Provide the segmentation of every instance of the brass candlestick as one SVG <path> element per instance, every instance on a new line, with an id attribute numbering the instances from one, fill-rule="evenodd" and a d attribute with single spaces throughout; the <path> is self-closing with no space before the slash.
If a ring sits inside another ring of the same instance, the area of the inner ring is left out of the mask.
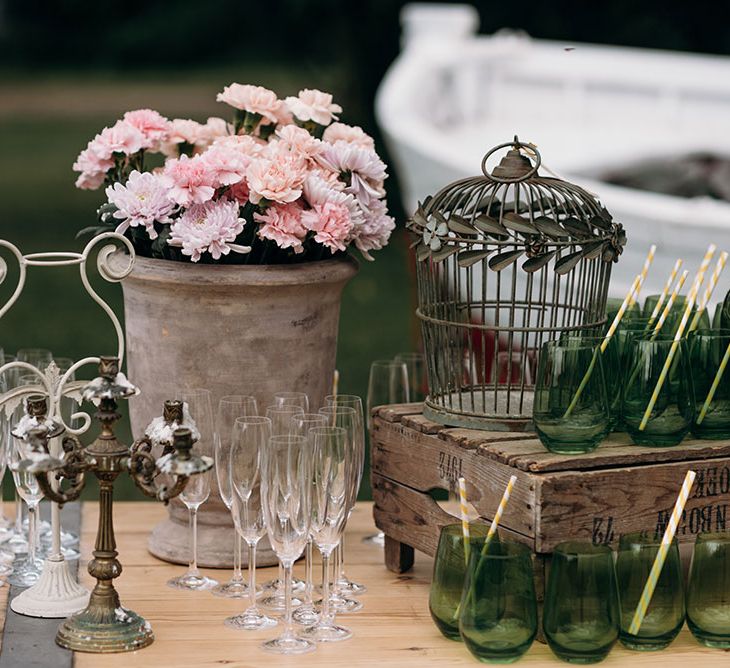
<path id="1" fill-rule="evenodd" d="M 88 571 L 96 580 L 87 608 L 65 620 L 59 628 L 56 643 L 71 650 L 96 653 L 106 653 L 136 650 L 152 643 L 154 636 L 149 623 L 138 614 L 122 606 L 113 582 L 122 572 L 115 541 L 112 510 L 114 481 L 122 473 L 127 472 L 144 493 L 166 503 L 182 492 L 190 476 L 210 470 L 214 464 L 211 458 L 193 454 L 193 434 L 190 428 L 177 428 L 172 435 L 172 450 L 156 461 L 151 453 L 151 443 L 146 437 L 129 446 L 123 444 L 114 436 L 113 426 L 118 420 L 117 401 L 139 393 L 119 371 L 119 358 L 102 356 L 99 367 L 100 376 L 82 388 L 84 399 L 91 401 L 98 407 L 94 417 L 101 423 L 101 432 L 94 442 L 84 447 L 74 435 L 63 438 L 64 460 L 53 458 L 48 453 L 48 431 L 43 429 L 31 429 L 26 437 L 31 453 L 17 466 L 35 475 L 46 497 L 61 504 L 78 499 L 85 485 L 85 473 L 90 472 L 97 476 L 99 487 L 99 521 L 93 557 L 88 566 Z M 171 486 L 156 483 L 158 473 L 166 473 Z M 52 478 L 65 482 L 65 489 L 53 489 Z"/>

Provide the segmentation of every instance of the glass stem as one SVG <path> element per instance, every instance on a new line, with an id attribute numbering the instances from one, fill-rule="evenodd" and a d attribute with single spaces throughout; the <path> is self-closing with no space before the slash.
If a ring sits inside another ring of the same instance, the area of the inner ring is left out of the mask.
<path id="1" fill-rule="evenodd" d="M 197 507 L 189 508 L 190 537 L 191 553 L 189 568 L 189 572 L 194 575 L 198 575 L 197 558 Z"/>
<path id="2" fill-rule="evenodd" d="M 29 522 L 28 529 L 28 562 L 34 566 L 36 557 L 36 544 L 37 539 L 36 530 L 36 508 L 30 504 L 28 504 L 28 518 Z"/>
<path id="3" fill-rule="evenodd" d="M 294 637 L 292 626 L 292 569 L 292 563 L 287 563 L 283 568 L 285 603 L 284 626 L 284 631 L 281 638 L 288 639 L 293 639 Z"/>
<path id="4" fill-rule="evenodd" d="M 257 545 L 256 542 L 248 542 L 248 560 L 249 582 L 249 597 L 250 605 L 249 610 L 256 611 L 256 549 Z"/>
<path id="5" fill-rule="evenodd" d="M 234 582 L 239 583 L 243 582 L 243 577 L 241 564 L 242 540 L 237 531 L 235 532 L 234 555 L 234 570 L 232 580 Z"/>
<path id="6" fill-rule="evenodd" d="M 18 493 L 16 489 L 15 494 L 15 530 L 18 535 L 22 537 L 23 525 L 23 512 L 22 508 L 23 506 Z"/>
<path id="7" fill-rule="evenodd" d="M 332 561 L 334 566 L 333 571 L 334 571 L 332 579 L 332 589 L 334 594 L 339 594 L 339 578 L 341 559 L 341 541 L 334 549 L 331 556 Z"/>
<path id="8" fill-rule="evenodd" d="M 275 590 L 281 591 L 284 584 L 284 571 L 283 567 L 281 563 L 279 563 L 277 577 L 278 581 L 278 585 L 279 586 L 275 587 Z"/>
<path id="9" fill-rule="evenodd" d="M 305 598 L 304 602 L 311 605 L 312 601 L 313 583 L 313 546 L 311 537 L 307 542 L 305 556 Z"/>
<path id="10" fill-rule="evenodd" d="M 345 538 L 343 533 L 338 546 L 338 562 L 337 579 L 338 586 L 340 582 L 345 582 L 346 578 L 345 571 Z"/>
<path id="11" fill-rule="evenodd" d="M 321 552 L 322 558 L 322 603 L 321 620 L 324 624 L 330 622 L 330 583 L 329 574 L 330 552 Z"/>

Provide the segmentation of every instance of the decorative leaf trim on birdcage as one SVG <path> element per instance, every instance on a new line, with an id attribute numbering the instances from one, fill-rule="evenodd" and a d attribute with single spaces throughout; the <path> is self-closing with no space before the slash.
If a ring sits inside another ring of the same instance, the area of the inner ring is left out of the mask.
<path id="1" fill-rule="evenodd" d="M 553 270 L 560 275 L 569 273 L 584 259 L 600 258 L 605 262 L 616 262 L 626 242 L 626 235 L 622 225 L 613 221 L 612 216 L 595 197 L 580 187 L 557 178 L 539 176 L 540 157 L 534 145 L 519 142 L 516 137 L 514 142 L 497 147 L 486 155 L 482 164 L 484 175 L 461 180 L 447 186 L 420 204 L 406 225 L 417 237 L 413 244 L 418 260 L 440 262 L 455 254 L 458 266 L 465 268 L 486 260 L 490 270 L 497 272 L 504 270 L 525 256 L 522 269 L 529 273 L 541 270 L 554 260 Z M 486 172 L 486 160 L 496 150 L 508 146 L 512 147 L 499 166 L 490 173 Z M 533 163 L 525 151 L 535 159 Z"/>

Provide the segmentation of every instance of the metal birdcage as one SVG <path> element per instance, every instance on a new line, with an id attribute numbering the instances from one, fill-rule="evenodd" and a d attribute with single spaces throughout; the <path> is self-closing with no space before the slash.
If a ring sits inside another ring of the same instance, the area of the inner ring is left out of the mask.
<path id="1" fill-rule="evenodd" d="M 447 186 L 421 204 L 407 225 L 415 235 L 419 302 L 417 314 L 421 321 L 430 388 L 423 414 L 439 423 L 473 428 L 520 431 L 530 429 L 537 355 L 542 343 L 564 332 L 599 332 L 605 323 L 605 308 L 612 264 L 621 253 L 626 240 L 623 229 L 591 193 L 564 180 L 539 175 L 541 156 L 534 145 L 515 140 L 495 147 L 484 156 L 481 176 L 462 179 Z M 486 163 L 497 150 L 509 149 L 498 165 L 489 173 Z"/>

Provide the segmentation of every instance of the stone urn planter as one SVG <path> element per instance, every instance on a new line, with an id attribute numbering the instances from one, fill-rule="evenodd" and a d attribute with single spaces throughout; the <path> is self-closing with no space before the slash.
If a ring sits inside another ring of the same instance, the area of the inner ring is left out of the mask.
<path id="1" fill-rule="evenodd" d="M 277 390 L 306 391 L 315 410 L 330 391 L 335 366 L 341 292 L 357 271 L 357 262 L 348 256 L 324 261 L 284 265 L 202 265 L 137 257 L 133 272 L 123 281 L 128 376 L 142 391 L 141 397 L 129 403 L 133 434 L 140 436 L 151 419 L 161 414 L 164 400 L 174 396 L 176 388 L 206 388 L 212 391 L 215 412 L 219 398 L 228 394 L 248 394 L 256 396 L 260 411 L 264 411 Z M 198 562 L 203 567 L 231 567 L 233 562 L 233 526 L 230 514 L 221 500 L 213 474 L 210 499 L 200 507 L 198 519 Z M 169 517 L 153 529 L 148 546 L 152 555 L 176 563 L 188 563 L 188 509 L 177 499 L 169 505 Z M 266 541 L 262 541 L 257 559 L 262 566 L 277 562 Z"/>

